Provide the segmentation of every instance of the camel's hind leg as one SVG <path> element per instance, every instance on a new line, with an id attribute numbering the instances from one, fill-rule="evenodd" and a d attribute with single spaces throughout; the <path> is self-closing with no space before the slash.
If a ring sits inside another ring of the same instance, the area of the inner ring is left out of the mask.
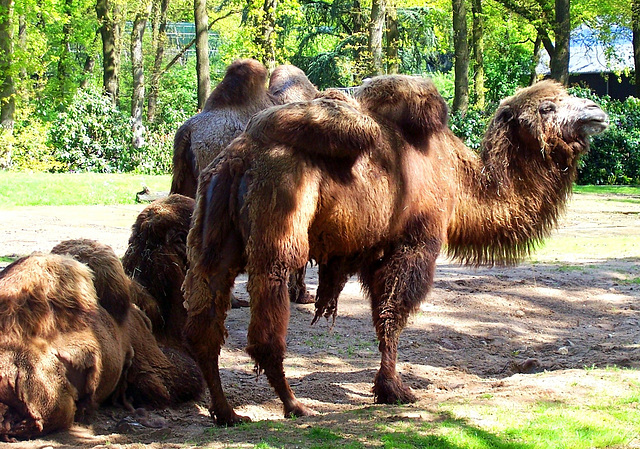
<path id="1" fill-rule="evenodd" d="M 288 269 L 281 267 L 273 269 L 269 272 L 250 270 L 248 288 L 251 298 L 251 319 L 248 332 L 248 345 L 246 349 L 250 356 L 255 360 L 257 369 L 265 373 L 270 383 L 283 403 L 285 416 L 305 416 L 313 413 L 295 398 L 284 373 L 283 362 L 286 347 L 286 336 L 290 312 L 289 307 L 289 297 L 287 285 Z"/>
<path id="2" fill-rule="evenodd" d="M 197 362 L 207 383 L 211 398 L 211 405 L 210 410 L 218 425 L 234 425 L 250 419 L 236 414 L 226 398 L 221 383 L 219 369 L 219 358 L 221 347 L 226 337 L 227 333 L 224 323 L 230 305 L 231 293 L 235 278 L 242 268 L 241 253 L 229 242 L 221 251 L 222 256 L 219 264 L 213 269 L 204 270 L 201 265 L 196 265 L 187 272 L 184 285 L 187 311 L 187 319 L 185 324 L 184 333 L 185 340 L 191 353 Z"/>
<path id="3" fill-rule="evenodd" d="M 377 403 L 405 403 L 414 402 L 416 398 L 409 388 L 405 386 L 396 370 L 396 365 L 399 336 L 407 321 L 409 314 L 414 311 L 425 297 L 432 285 L 436 259 L 441 245 L 439 239 L 433 239 L 426 242 L 408 243 L 401 244 L 378 261 L 361 271 L 361 279 L 371 298 L 373 320 L 379 342 L 379 349 L 381 353 L 381 365 L 374 382 L 373 392 Z"/>

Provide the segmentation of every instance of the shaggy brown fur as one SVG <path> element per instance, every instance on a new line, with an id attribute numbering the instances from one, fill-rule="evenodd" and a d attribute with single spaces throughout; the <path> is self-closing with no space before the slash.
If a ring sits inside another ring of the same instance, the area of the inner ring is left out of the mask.
<path id="1" fill-rule="evenodd" d="M 199 173 L 205 169 L 230 142 L 243 131 L 250 118 L 256 113 L 269 107 L 297 101 L 311 100 L 319 92 L 309 81 L 303 71 L 292 65 L 277 66 L 270 78 L 268 92 L 265 87 L 267 72 L 266 68 L 256 60 L 244 59 L 233 62 L 227 69 L 225 76 L 209 97 L 202 112 L 187 120 L 177 131 L 174 141 L 173 176 L 170 192 L 195 198 Z M 312 303 L 313 299 L 307 291 L 304 281 L 305 267 L 291 274 L 290 285 L 290 296 L 292 301 L 300 303 Z M 247 304 L 232 298 L 234 308 Z"/>
<path id="2" fill-rule="evenodd" d="M 125 395 L 133 397 L 134 403 L 143 406 L 165 406 L 196 398 L 201 394 L 203 386 L 201 375 L 193 360 L 173 350 L 161 350 L 152 334 L 150 321 L 141 310 L 131 304 L 131 296 L 139 294 L 149 295 L 141 286 L 130 288 L 135 283 L 126 276 L 118 259 L 110 248 L 89 240 L 65 241 L 53 249 L 58 254 L 34 255 L 18 260 L 0 273 L 0 439 L 29 438 L 68 427 L 74 418 L 80 418 L 110 397 L 132 408 Z M 112 315 L 104 306 L 114 306 L 118 315 Z"/>
<path id="3" fill-rule="evenodd" d="M 123 375 L 131 362 L 133 351 L 119 324 L 105 309 L 99 306 L 91 273 L 88 267 L 67 256 L 34 254 L 13 263 L 0 273 L 0 403 L 0 439 L 28 438 L 68 427 L 76 415 L 81 416 L 111 395 L 123 382 Z"/>
<path id="4" fill-rule="evenodd" d="M 199 173 L 237 136 L 243 131 L 250 118 L 259 111 L 275 105 L 312 99 L 317 91 L 300 69 L 290 65 L 277 67 L 271 77 L 268 92 L 266 86 L 267 70 L 260 62 L 250 59 L 236 60 L 228 67 L 225 76 L 209 96 L 202 112 L 187 120 L 178 130 L 174 140 L 173 177 L 170 192 L 195 198 Z"/>
<path id="5" fill-rule="evenodd" d="M 533 241 L 545 236 L 565 201 L 575 175 L 577 157 L 587 149 L 588 135 L 606 129 L 607 115 L 591 101 L 569 97 L 560 85 L 545 81 L 504 100 L 489 128 L 480 158 L 447 129 L 445 103 L 430 80 L 403 76 L 382 76 L 367 81 L 354 93 L 361 110 L 360 116 L 337 99 L 296 105 L 290 117 L 284 114 L 285 108 L 273 109 L 255 122 L 224 151 L 219 164 L 202 174 L 188 244 L 190 267 L 184 284 L 188 309 L 186 337 L 211 389 L 213 415 L 219 424 L 233 424 L 246 419 L 236 414 L 226 400 L 219 378 L 218 355 L 226 333 L 224 321 L 235 276 L 245 269 L 249 272 L 248 290 L 252 300 L 247 350 L 283 402 L 285 415 L 305 415 L 311 412 L 294 397 L 282 369 L 289 312 L 285 280 L 289 273 L 314 258 L 320 264 L 316 316 L 335 314 L 338 295 L 349 275 L 356 272 L 371 301 L 373 321 L 379 342 L 381 364 L 372 389 L 378 403 L 412 402 L 416 398 L 395 371 L 399 334 L 432 286 L 436 260 L 444 244 L 453 256 L 469 264 L 513 263 Z M 315 139 L 322 134 L 332 150 L 321 152 L 312 140 L 305 145 L 300 130 Z M 341 158 L 338 142 L 344 142 L 349 165 Z M 338 129 L 327 126 L 327 120 Z"/>
<path id="6" fill-rule="evenodd" d="M 172 364 L 160 348 L 153 334 L 151 321 L 139 308 L 131 305 L 139 303 L 146 304 L 155 301 L 144 288 L 126 276 L 121 263 L 110 247 L 92 240 L 80 239 L 62 242 L 51 251 L 55 253 L 67 254 L 86 264 L 94 271 L 96 288 L 100 305 L 104 304 L 98 285 L 106 285 L 111 291 L 122 292 L 130 308 L 124 327 L 124 331 L 129 340 L 135 354 L 126 376 L 127 386 L 127 395 L 132 396 L 138 405 L 148 405 L 159 407 L 175 404 L 183 400 L 197 398 L 202 391 L 202 379 L 194 362 L 185 356 L 180 361 L 172 351 L 172 358 L 180 363 L 176 366 Z M 119 286 L 107 284 L 116 281 L 123 284 Z M 112 298 L 113 294 L 106 290 L 106 298 Z"/>
<path id="7" fill-rule="evenodd" d="M 186 240 L 195 203 L 192 198 L 172 193 L 166 198 L 153 202 L 140 213 L 132 229 L 128 247 L 122 261 L 125 272 L 145 288 L 151 296 L 151 301 L 135 302 L 151 320 L 154 334 L 160 343 L 177 348 L 182 348 L 182 332 L 186 318 L 186 310 L 183 305 L 184 299 L 181 289 L 188 266 L 186 250 Z"/>

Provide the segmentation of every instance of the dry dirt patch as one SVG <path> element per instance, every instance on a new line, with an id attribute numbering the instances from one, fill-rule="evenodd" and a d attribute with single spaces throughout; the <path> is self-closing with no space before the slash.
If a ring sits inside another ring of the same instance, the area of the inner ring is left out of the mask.
<path id="1" fill-rule="evenodd" d="M 413 388 L 420 400 L 409 407 L 380 407 L 389 416 L 414 416 L 431 420 L 438 403 L 454 399 L 468 400 L 488 393 L 506 401 L 577 400 L 575 384 L 586 391 L 599 388 L 597 379 L 586 379 L 584 367 L 614 365 L 640 369 L 640 303 L 639 298 L 640 258 L 604 258 L 567 254 L 552 257 L 553 262 L 525 263 L 517 267 L 472 270 L 441 259 L 434 288 L 401 337 L 399 367 L 405 381 Z M 368 305 L 355 278 L 349 282 L 339 300 L 338 317 L 334 326 L 322 320 L 312 327 L 313 305 L 292 305 L 286 371 L 295 392 L 303 402 L 319 412 L 319 416 L 297 420 L 296 426 L 320 425 L 344 429 L 339 412 L 359 409 L 368 410 L 374 401 L 370 388 L 380 361 Z M 120 256 L 124 253 L 131 226 L 142 206 L 22 208 L 0 212 L 0 218 L 6 230 L 0 238 L 0 255 L 25 254 L 35 250 L 48 251 L 61 240 L 81 237 L 97 239 L 112 246 Z M 101 408 L 90 426 L 80 426 L 38 441 L 19 443 L 13 447 L 29 448 L 108 445 L 112 447 L 135 447 L 139 443 L 168 446 L 205 441 L 214 445 L 258 444 L 265 434 L 246 434 L 242 442 L 233 440 L 224 430 L 213 435 L 205 429 L 211 425 L 205 401 L 153 414 L 166 420 L 162 429 L 143 428 L 122 409 Z M 254 420 L 281 420 L 281 406 L 263 375 L 256 378 L 250 358 L 244 352 L 249 314 L 247 309 L 232 310 L 227 321 L 229 336 L 221 357 L 223 382 L 232 405 Z M 639 236 L 638 203 L 600 202 L 596 208 L 588 195 L 575 196 L 557 234 L 561 237 L 614 235 Z M 246 298 L 245 277 L 238 278 L 235 294 Z M 317 270 L 309 269 L 308 284 L 313 291 L 317 285 Z"/>

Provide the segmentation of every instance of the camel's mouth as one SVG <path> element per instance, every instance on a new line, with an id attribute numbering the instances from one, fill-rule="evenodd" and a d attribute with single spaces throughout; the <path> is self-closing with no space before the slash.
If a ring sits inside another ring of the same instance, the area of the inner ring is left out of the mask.
<path id="1" fill-rule="evenodd" d="M 604 132 L 609 126 L 609 119 L 607 114 L 603 110 L 596 106 L 597 107 L 592 107 L 586 108 L 579 118 L 578 121 L 582 133 L 589 136 L 598 134 Z"/>

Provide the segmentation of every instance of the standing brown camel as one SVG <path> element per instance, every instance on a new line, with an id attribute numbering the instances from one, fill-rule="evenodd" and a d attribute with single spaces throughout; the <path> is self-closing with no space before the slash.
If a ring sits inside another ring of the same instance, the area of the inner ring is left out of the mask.
<path id="1" fill-rule="evenodd" d="M 170 192 L 195 198 L 199 173 L 204 170 L 229 143 L 242 132 L 252 116 L 256 113 L 269 107 L 297 101 L 312 100 L 318 92 L 307 78 L 303 71 L 293 65 L 283 65 L 276 68 L 270 77 L 268 91 L 266 85 L 268 72 L 264 65 L 254 59 L 239 59 L 228 66 L 224 78 L 211 93 L 202 111 L 189 119 L 177 130 L 174 141 L 173 176 Z"/>
<path id="2" fill-rule="evenodd" d="M 185 282 L 188 315 L 185 336 L 211 390 L 211 412 L 218 424 L 235 424 L 248 418 L 237 415 L 226 400 L 219 377 L 218 356 L 226 334 L 224 325 L 232 284 L 239 271 L 248 270 L 251 311 L 247 349 L 259 371 L 263 371 L 283 403 L 285 415 L 303 416 L 311 412 L 295 398 L 282 370 L 289 313 L 286 286 L 287 275 L 313 258 L 319 263 L 319 285 L 315 318 L 336 314 L 337 297 L 350 274 L 357 273 L 370 301 L 382 361 L 373 386 L 376 403 L 410 403 L 416 398 L 395 371 L 399 334 L 432 286 L 436 260 L 444 244 L 450 256 L 470 265 L 514 264 L 551 231 L 570 194 L 579 156 L 588 149 L 588 136 L 605 130 L 609 122 L 605 113 L 593 102 L 572 97 L 559 85 L 548 80 L 522 90 L 502 102 L 488 127 L 480 156 L 470 150 L 447 128 L 447 106 L 430 80 L 405 76 L 383 76 L 368 80 L 354 92 L 357 103 L 325 98 L 273 108 L 256 115 L 243 134 L 226 149 L 219 164 L 202 174 L 188 244 L 190 267 Z"/>
<path id="3" fill-rule="evenodd" d="M 316 87 L 310 82 L 302 70 L 292 65 L 283 65 L 276 67 L 270 78 L 268 91 L 266 87 L 267 69 L 259 62 L 252 59 L 235 60 L 228 68 L 224 78 L 211 93 L 202 111 L 189 119 L 177 130 L 174 141 L 173 174 L 170 192 L 195 198 L 199 173 L 203 171 L 233 139 L 243 131 L 250 118 L 256 113 L 269 107 L 299 101 L 312 100 L 318 93 Z M 315 302 L 307 291 L 304 281 L 305 267 L 291 273 L 290 284 L 290 295 L 292 301 L 303 304 Z M 248 304 L 232 298 L 234 307 Z"/>

